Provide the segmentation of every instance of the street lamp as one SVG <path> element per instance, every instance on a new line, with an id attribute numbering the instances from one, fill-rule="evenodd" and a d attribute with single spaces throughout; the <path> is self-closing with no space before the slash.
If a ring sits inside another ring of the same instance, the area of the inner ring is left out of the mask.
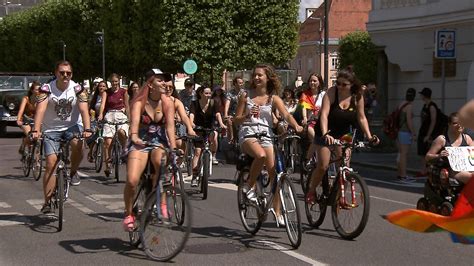
<path id="1" fill-rule="evenodd" d="M 98 32 L 95 32 L 96 35 L 98 35 L 98 39 L 97 39 L 102 46 L 102 77 L 105 81 L 106 77 L 105 79 L 105 33 L 103 28 L 102 31 Z"/>
<path id="2" fill-rule="evenodd" d="M 8 1 L 4 0 L 2 5 L 4 6 L 5 10 L 5 16 L 7 16 L 9 12 L 7 11 L 9 11 L 9 7 L 15 7 L 22 6 L 22 4 L 21 3 L 15 4 L 12 3 Z"/>
<path id="3" fill-rule="evenodd" d="M 66 59 L 66 52 L 65 48 L 66 50 L 66 45 L 64 41 L 62 40 L 61 40 L 57 42 L 62 44 L 63 58 L 64 62 Z"/>

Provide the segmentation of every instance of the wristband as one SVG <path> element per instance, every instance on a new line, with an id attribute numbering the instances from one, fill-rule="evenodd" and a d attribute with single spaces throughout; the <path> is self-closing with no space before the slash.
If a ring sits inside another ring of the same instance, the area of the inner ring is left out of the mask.
<path id="1" fill-rule="evenodd" d="M 134 133 L 130 133 L 130 135 L 138 135 L 138 133 L 136 132 L 132 132 Z"/>
<path id="2" fill-rule="evenodd" d="M 89 127 L 89 129 L 85 129 L 84 132 L 94 133 L 93 132 Z"/>
<path id="3" fill-rule="evenodd" d="M 39 131 L 33 130 L 31 130 L 30 133 L 37 133 Z"/>

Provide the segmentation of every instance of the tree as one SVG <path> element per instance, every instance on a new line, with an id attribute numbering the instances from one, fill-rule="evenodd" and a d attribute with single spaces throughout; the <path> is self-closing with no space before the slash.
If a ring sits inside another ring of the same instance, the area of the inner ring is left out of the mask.
<path id="1" fill-rule="evenodd" d="M 341 39 L 339 43 L 339 69 L 345 68 L 349 65 L 353 65 L 354 71 L 362 83 L 366 83 L 375 81 L 377 73 L 377 59 L 375 46 L 372 42 L 368 32 L 357 31 L 348 34 Z"/>

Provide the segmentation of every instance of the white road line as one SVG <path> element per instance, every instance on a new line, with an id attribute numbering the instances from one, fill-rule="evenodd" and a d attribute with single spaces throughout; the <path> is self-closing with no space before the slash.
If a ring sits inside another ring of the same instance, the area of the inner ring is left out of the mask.
<path id="1" fill-rule="evenodd" d="M 94 212 L 90 209 L 79 203 L 74 201 L 75 200 L 69 199 L 64 203 L 68 203 L 72 206 L 78 209 L 84 213 L 87 214 L 93 214 Z"/>
<path id="2" fill-rule="evenodd" d="M 10 212 L 6 213 L 0 213 L 0 217 L 2 217 L 2 219 L 7 219 L 8 217 L 6 216 L 11 216 L 13 217 L 8 220 L 0 220 L 0 227 L 6 226 L 21 225 L 29 223 L 30 221 L 24 214 L 13 212 Z"/>
<path id="3" fill-rule="evenodd" d="M 376 179 L 368 178 L 364 178 L 365 180 L 369 180 L 369 181 L 381 183 L 393 185 L 405 187 L 422 188 L 424 187 L 424 184 L 418 183 L 405 183 L 393 182 L 380 180 Z"/>
<path id="4" fill-rule="evenodd" d="M 92 194 L 86 197 L 87 198 L 100 205 L 104 206 L 108 209 L 118 213 L 122 213 L 124 209 L 123 194 Z M 117 199 L 121 199 L 118 202 Z"/>
<path id="5" fill-rule="evenodd" d="M 0 202 L 0 208 L 11 208 L 11 204 L 10 206 L 8 203 L 4 202 Z"/>
<path id="6" fill-rule="evenodd" d="M 270 241 L 264 240 L 257 240 L 256 242 L 260 243 L 264 245 L 272 248 L 288 255 L 302 261 L 312 265 L 327 265 L 323 263 L 300 254 L 279 245 Z"/>
<path id="7" fill-rule="evenodd" d="M 416 207 L 416 205 L 414 204 L 412 204 L 404 202 L 388 199 L 375 196 L 370 196 L 370 198 L 372 198 L 384 201 L 395 203 L 412 207 Z"/>
<path id="8" fill-rule="evenodd" d="M 44 200 L 42 199 L 28 199 L 30 200 L 26 200 L 26 202 L 39 211 L 40 211 L 44 202 Z"/>

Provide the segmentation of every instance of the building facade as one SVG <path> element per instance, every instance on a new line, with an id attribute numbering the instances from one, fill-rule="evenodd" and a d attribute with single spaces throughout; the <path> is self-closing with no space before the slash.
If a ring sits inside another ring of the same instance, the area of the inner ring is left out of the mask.
<path id="1" fill-rule="evenodd" d="M 381 103 L 385 108 L 385 112 L 393 110 L 404 99 L 406 89 L 412 87 L 419 91 L 425 87 L 432 88 L 432 98 L 446 114 L 456 111 L 468 100 L 474 98 L 474 0 L 372 0 L 373 9 L 370 13 L 367 29 L 374 43 L 379 47 L 378 70 L 377 82 L 381 98 Z M 444 79 L 443 83 L 443 61 L 434 57 L 436 42 L 435 36 L 438 30 L 446 30 L 455 33 L 454 48 L 456 59 L 444 59 Z M 417 96 L 415 103 L 415 118 L 418 118 L 422 105 L 421 99 Z M 415 124 L 419 125 L 419 119 L 415 119 Z"/>
<path id="2" fill-rule="evenodd" d="M 345 35 L 351 32 L 358 31 L 365 31 L 369 13 L 372 4 L 371 0 L 327 0 L 329 7 L 328 25 L 329 27 L 329 40 L 328 44 L 329 86 L 333 86 L 337 74 L 338 62 L 338 44 L 340 39 Z M 299 45 L 296 56 L 289 64 L 291 69 L 295 69 L 305 82 L 312 72 L 320 73 L 324 78 L 324 1 L 317 9 L 313 10 L 310 16 L 301 24 L 299 32 Z"/>

